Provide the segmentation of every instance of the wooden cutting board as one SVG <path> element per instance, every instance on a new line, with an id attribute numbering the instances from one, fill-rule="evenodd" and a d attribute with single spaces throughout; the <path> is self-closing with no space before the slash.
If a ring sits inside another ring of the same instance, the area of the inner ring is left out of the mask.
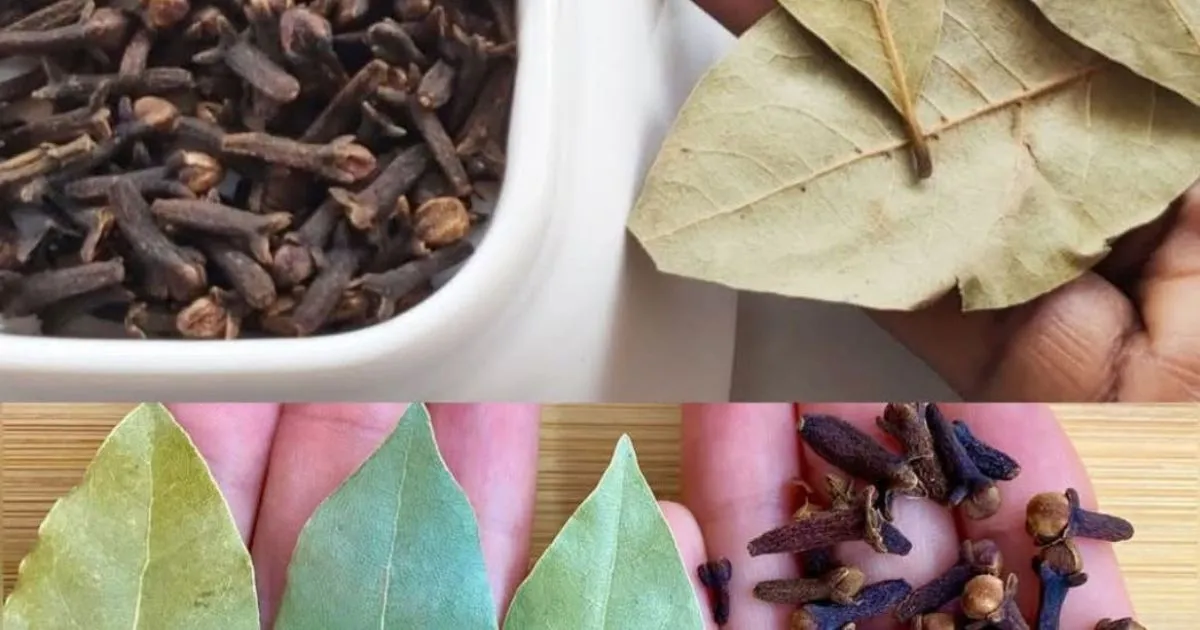
<path id="1" fill-rule="evenodd" d="M 1055 407 L 1094 479 L 1104 510 L 1132 519 L 1139 531 L 1136 539 L 1116 546 L 1141 620 L 1153 630 L 1198 628 L 1200 617 L 1200 406 L 1065 405 Z M 4 593 L 11 589 L 18 563 L 33 542 L 38 524 L 55 499 L 75 485 L 102 439 L 133 405 L 121 404 L 59 405 L 0 404 L 0 543 L 2 547 Z M 549 406 L 544 409 L 534 545 L 538 554 L 599 478 L 621 433 L 631 434 L 643 468 L 660 498 L 678 497 L 678 408 L 674 406 L 607 405 L 603 406 Z"/>

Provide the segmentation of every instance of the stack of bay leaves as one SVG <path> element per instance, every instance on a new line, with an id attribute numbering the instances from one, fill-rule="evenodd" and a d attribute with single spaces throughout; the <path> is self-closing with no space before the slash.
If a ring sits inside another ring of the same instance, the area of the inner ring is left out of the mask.
<path id="1" fill-rule="evenodd" d="M 964 310 L 1002 308 L 1029 301 L 1078 277 L 1105 256 L 1113 239 L 1160 216 L 1200 175 L 1200 6 L 1196 0 L 1101 1 L 1088 0 L 784 0 L 741 36 L 732 52 L 704 76 L 681 112 L 647 178 L 628 225 L 661 270 L 744 289 L 886 309 L 915 310 L 957 289 Z"/>
<path id="2" fill-rule="evenodd" d="M 41 526 L 36 546 L 21 565 L 17 585 L 3 607 L 3 630 L 183 630 L 251 630 L 261 627 L 252 564 L 227 506 L 198 451 L 167 410 L 159 405 L 142 405 L 122 421 L 102 445 L 79 487 L 56 503 Z M 289 570 L 287 588 L 274 628 L 279 630 L 424 629 L 482 630 L 500 628 L 485 571 L 478 531 L 471 505 L 440 457 L 427 409 L 414 403 L 379 449 L 332 495 L 320 505 L 301 533 Z M 506 629 L 704 628 L 700 607 L 667 524 L 638 465 L 628 436 L 622 437 L 599 484 L 560 531 L 514 596 L 502 626 Z"/>

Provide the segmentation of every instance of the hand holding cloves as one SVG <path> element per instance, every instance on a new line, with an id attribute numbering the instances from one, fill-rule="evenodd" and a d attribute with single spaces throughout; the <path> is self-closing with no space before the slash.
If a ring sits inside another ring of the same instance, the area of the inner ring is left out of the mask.
<path id="1" fill-rule="evenodd" d="M 796 484 L 803 492 L 803 504 L 792 520 L 753 539 L 747 547 L 751 558 L 764 554 L 799 553 L 804 577 L 767 580 L 754 585 L 753 596 L 761 601 L 800 607 L 793 618 L 793 628 L 835 629 L 866 618 L 864 611 L 890 612 L 898 622 L 919 630 L 980 629 L 1025 630 L 1031 627 L 1016 603 L 1021 581 L 1005 568 L 999 545 L 988 539 L 963 541 L 958 560 L 937 577 L 916 588 L 897 587 L 895 599 L 879 596 L 858 566 L 840 564 L 834 556 L 837 543 L 862 540 L 877 553 L 907 554 L 912 545 L 890 519 L 888 494 L 900 501 L 927 498 L 950 507 L 961 501 L 963 515 L 972 520 L 988 519 L 999 510 L 1002 482 L 1015 479 L 1022 469 L 1014 458 L 984 441 L 964 422 L 947 419 L 936 404 L 888 404 L 875 423 L 885 436 L 893 437 L 903 453 L 898 454 L 848 422 L 829 415 L 803 415 L 798 422 L 799 433 L 811 451 L 864 484 L 856 491 L 855 479 L 829 474 L 824 497 L 814 498 L 812 488 L 802 481 Z M 1058 621 L 1067 593 L 1088 583 L 1076 538 L 1123 541 L 1133 536 L 1133 526 L 1123 519 L 1082 508 L 1076 490 L 1035 494 L 1028 503 L 1026 528 L 1038 548 L 1033 564 L 1040 591 L 1036 630 L 1059 630 Z M 1102 630 L 1141 627 L 1125 619 L 1098 624 Z"/>
<path id="2" fill-rule="evenodd" d="M 474 192 L 501 180 L 516 66 L 513 0 L 464 3 L 460 1 L 300 3 L 263 0 L 241 3 L 176 0 L 60 0 L 19 4 L 3 11 L 8 18 L 0 32 L 0 57 L 23 56 L 31 61 L 29 70 L 0 80 L 0 269 L 5 277 L 0 313 L 30 315 L 48 323 L 42 334 L 64 334 L 76 328 L 63 318 L 102 319 L 138 338 L 206 339 L 335 333 L 380 323 L 422 303 L 474 250 L 475 233 L 490 215 Z M 119 291 L 130 301 L 82 299 Z"/>

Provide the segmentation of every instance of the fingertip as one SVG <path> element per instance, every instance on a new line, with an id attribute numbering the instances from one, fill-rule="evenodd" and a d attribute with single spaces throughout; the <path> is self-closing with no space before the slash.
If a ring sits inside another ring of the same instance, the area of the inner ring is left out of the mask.
<path id="1" fill-rule="evenodd" d="M 499 617 L 503 619 L 512 596 L 527 572 L 533 524 L 536 493 L 540 419 L 541 406 L 526 404 L 429 404 L 439 450 L 448 467 L 467 496 L 478 521 L 483 555 Z"/>
<path id="2" fill-rule="evenodd" d="M 684 566 L 694 590 L 705 622 L 705 628 L 712 630 L 718 627 L 712 616 L 711 604 L 706 589 L 699 579 L 698 568 L 708 560 L 704 538 L 696 518 L 684 505 L 670 501 L 658 501 L 660 508 L 674 538 Z"/>
<path id="3" fill-rule="evenodd" d="M 735 34 L 739 34 L 747 29 L 777 6 L 775 0 L 695 0 L 699 6 Z"/>
<path id="4" fill-rule="evenodd" d="M 273 440 L 281 408 L 279 404 L 180 403 L 165 405 L 188 435 L 207 464 L 228 505 L 243 540 L 249 543 L 257 516 Z"/>

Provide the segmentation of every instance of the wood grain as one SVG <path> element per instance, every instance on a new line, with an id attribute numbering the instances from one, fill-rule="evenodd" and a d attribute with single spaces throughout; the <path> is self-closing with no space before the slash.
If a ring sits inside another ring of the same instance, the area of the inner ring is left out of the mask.
<path id="1" fill-rule="evenodd" d="M 1140 616 L 1150 629 L 1192 628 L 1200 616 L 1200 420 L 1200 406 L 1063 405 L 1054 407 L 1092 475 L 1104 509 L 1131 519 L 1139 529 L 1136 539 L 1116 547 Z M 38 524 L 55 499 L 74 485 L 107 432 L 133 405 L 126 404 L 60 405 L 0 404 L 0 539 L 5 593 L 11 588 L 18 563 L 33 542 Z M 549 406 L 544 409 L 534 541 L 535 554 L 540 553 L 580 501 L 587 496 L 608 461 L 617 437 L 626 432 L 633 438 L 644 471 L 660 497 L 670 499 L 679 495 L 677 406 L 607 405 L 603 406 Z"/>

